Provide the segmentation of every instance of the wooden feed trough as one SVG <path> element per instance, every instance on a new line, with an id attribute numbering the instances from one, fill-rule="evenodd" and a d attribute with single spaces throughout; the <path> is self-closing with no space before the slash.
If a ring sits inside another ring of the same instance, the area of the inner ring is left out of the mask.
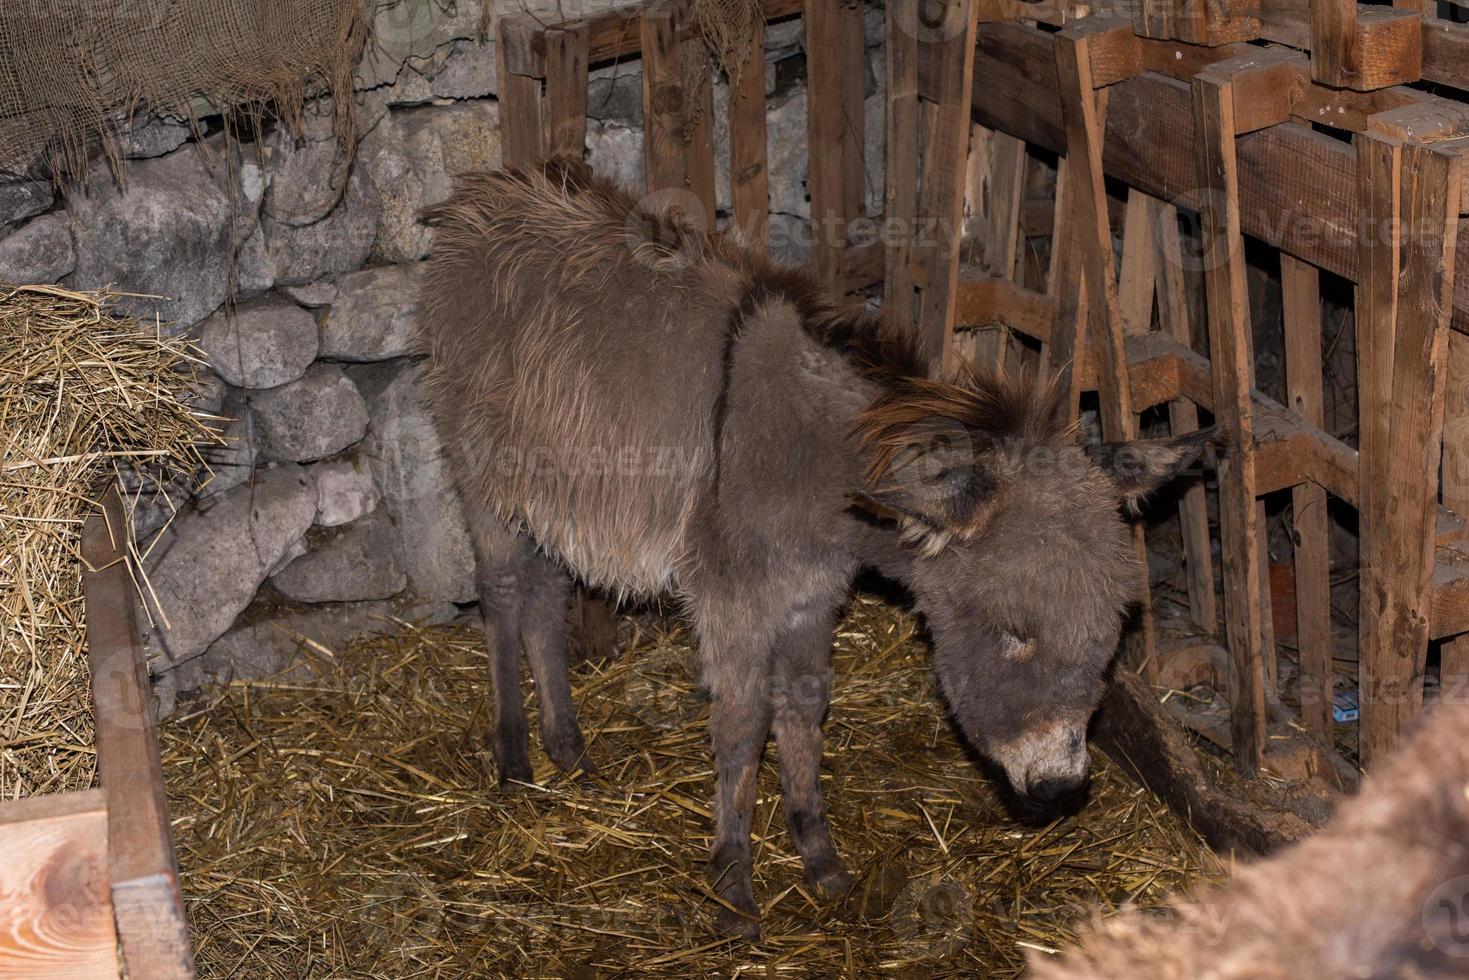
<path id="1" fill-rule="evenodd" d="M 0 977 L 30 980 L 130 977 L 134 980 L 169 980 L 194 977 L 150 703 L 152 695 L 138 639 L 132 581 L 121 539 L 126 526 L 120 497 L 111 489 L 81 533 L 89 663 L 92 680 L 99 789 L 26 797 L 0 806 Z"/>

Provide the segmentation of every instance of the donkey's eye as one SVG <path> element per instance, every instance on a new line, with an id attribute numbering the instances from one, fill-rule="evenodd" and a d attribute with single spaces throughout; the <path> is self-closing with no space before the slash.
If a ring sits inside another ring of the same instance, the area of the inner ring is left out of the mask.
<path id="1" fill-rule="evenodd" d="M 1013 634 L 1005 633 L 1002 638 L 1002 655 L 1005 659 L 1020 662 L 1024 662 L 1028 660 L 1035 654 L 1036 644 L 1033 639 L 1023 639 Z"/>

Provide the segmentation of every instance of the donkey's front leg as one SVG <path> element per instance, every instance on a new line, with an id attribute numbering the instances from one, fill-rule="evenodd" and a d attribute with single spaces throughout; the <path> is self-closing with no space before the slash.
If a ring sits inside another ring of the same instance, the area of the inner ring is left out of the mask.
<path id="1" fill-rule="evenodd" d="M 777 644 L 775 656 L 774 725 L 782 777 L 783 803 L 788 830 L 803 861 L 809 880 L 829 897 L 844 896 L 853 883 L 833 845 L 819 781 L 822 752 L 821 724 L 830 700 L 830 654 L 834 623 L 834 611 L 810 609 L 793 613 L 786 636 Z"/>
<path id="2" fill-rule="evenodd" d="M 715 891 L 730 907 L 721 907 L 716 920 L 722 932 L 751 939 L 759 939 L 759 910 L 753 894 L 751 836 L 759 761 L 770 730 L 772 711 L 767 689 L 768 657 L 724 651 L 729 658 L 707 674 L 712 698 L 710 724 L 716 774 L 715 837 L 711 855 L 711 874 Z"/>

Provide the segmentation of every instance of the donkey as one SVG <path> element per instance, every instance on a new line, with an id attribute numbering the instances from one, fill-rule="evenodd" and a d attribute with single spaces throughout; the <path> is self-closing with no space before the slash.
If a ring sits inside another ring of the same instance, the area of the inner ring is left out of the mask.
<path id="1" fill-rule="evenodd" d="M 1193 896 L 1176 896 L 1166 917 L 1135 910 L 1091 925 L 1078 944 L 1054 959 L 1033 953 L 1030 976 L 1042 980 L 1101 980 L 1118 977 L 1163 980 L 1209 977 L 1215 980 L 1291 980 L 1310 977 L 1445 978 L 1469 976 L 1469 704 L 1447 699 L 1428 710 L 1416 733 L 1366 778 L 1359 796 L 1345 801 L 1334 818 L 1318 834 L 1238 871 L 1232 880 Z"/>
<path id="2" fill-rule="evenodd" d="M 965 369 L 952 378 L 932 378 L 906 338 L 863 313 L 842 311 L 804 272 L 776 267 L 732 235 L 699 231 L 675 209 L 648 207 L 574 162 L 530 170 L 462 175 L 453 196 L 426 216 L 439 227 L 421 287 L 417 327 L 427 360 L 424 389 L 463 503 L 477 562 L 478 586 L 496 701 L 492 745 L 502 782 L 532 779 L 518 674 L 523 649 L 536 682 L 545 750 L 562 771 L 591 770 L 568 687 L 565 624 L 570 575 L 625 595 L 675 594 L 698 636 L 716 772 L 716 834 L 710 863 L 724 930 L 758 937 L 750 842 L 758 763 L 772 727 L 778 745 L 786 823 L 813 885 L 838 896 L 852 884 L 832 843 L 819 785 L 822 727 L 829 694 L 829 655 L 836 617 L 858 569 L 870 566 L 908 586 L 932 636 L 937 683 L 967 741 L 997 762 L 1019 793 L 1051 802 L 1082 787 L 1089 767 L 1085 734 L 1141 570 L 1119 506 L 1128 506 L 1196 458 L 1209 433 L 1133 444 L 1089 458 L 1061 417 L 1055 392 Z"/>

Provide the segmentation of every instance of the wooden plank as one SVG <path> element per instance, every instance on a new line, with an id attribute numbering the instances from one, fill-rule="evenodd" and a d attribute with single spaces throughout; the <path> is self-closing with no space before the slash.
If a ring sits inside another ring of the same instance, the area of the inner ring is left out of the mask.
<path id="1" fill-rule="evenodd" d="M 98 778 L 107 800 L 111 898 L 127 974 L 133 978 L 193 978 L 194 972 L 168 816 L 161 764 L 152 720 L 151 691 L 137 637 L 132 579 L 125 564 L 123 506 L 114 488 L 105 493 L 102 508 L 87 521 L 82 534 L 83 582 L 94 709 Z"/>
<path id="2" fill-rule="evenodd" d="M 846 242 L 846 178 L 844 121 L 844 62 L 842 54 L 843 18 L 840 5 L 830 0 L 808 0 L 805 12 L 808 90 L 808 186 L 811 214 L 812 262 L 817 278 L 837 294 L 845 291 L 845 274 L 841 264 Z"/>
<path id="3" fill-rule="evenodd" d="M 1081 27 L 1067 27 L 1056 37 L 1056 72 L 1067 132 L 1067 173 L 1076 230 L 1086 316 L 1067 320 L 1076 337 L 1057 346 L 1069 346 L 1072 352 L 1087 350 L 1095 360 L 1103 438 L 1114 441 L 1135 439 L 1137 422 L 1133 413 L 1126 370 L 1125 332 L 1118 291 L 1102 163 L 1103 120 L 1105 115 L 1105 90 L 1096 91 L 1090 63 L 1095 35 Z M 1127 656 L 1149 681 L 1157 674 L 1156 634 L 1152 611 L 1144 525 L 1136 521 L 1131 529 L 1141 569 L 1135 631 L 1129 634 Z M 1079 394 L 1081 372 L 1073 357 L 1068 363 L 1055 365 L 1060 378 L 1069 378 L 1071 405 Z M 1088 349 L 1087 336 L 1094 338 Z"/>
<path id="4" fill-rule="evenodd" d="M 15 980 L 109 980 L 120 976 L 107 867 L 108 829 L 106 799 L 102 790 L 92 790 L 27 798 L 0 804 L 0 920 L 0 979 Z"/>
<path id="5" fill-rule="evenodd" d="M 1151 330 L 1158 275 L 1159 252 L 1156 234 L 1154 199 L 1140 192 L 1130 192 L 1126 202 L 1120 266 L 1118 277 L 1119 308 L 1125 333 L 1129 335 L 1145 334 Z"/>
<path id="6" fill-rule="evenodd" d="M 587 119 L 589 31 L 583 23 L 576 27 L 548 31 L 546 39 L 547 79 L 546 84 L 547 134 L 546 143 L 548 155 L 582 160 L 586 145 Z"/>
<path id="7" fill-rule="evenodd" d="M 976 29 L 975 8 L 970 0 L 945 0 L 945 23 L 956 25 L 945 38 L 928 46 L 938 66 L 939 90 L 933 139 L 925 146 L 919 211 L 921 227 L 932 228 L 936 244 L 928 253 L 926 286 L 920 297 L 918 324 L 919 336 L 929 359 L 949 363 L 956 303 L 965 170 L 971 121 L 972 75 Z"/>
<path id="8" fill-rule="evenodd" d="M 961 274 L 956 303 L 956 322 L 968 324 L 998 323 L 1044 343 L 1049 340 L 1054 307 L 1048 297 L 1008 280 L 966 269 Z"/>
<path id="9" fill-rule="evenodd" d="M 730 96 L 729 115 L 733 216 L 744 240 L 763 253 L 769 246 L 768 221 L 769 209 L 764 58 L 764 21 L 757 18 L 743 70 L 733 82 Z"/>
<path id="10" fill-rule="evenodd" d="M 1374 486 L 1372 498 L 1382 519 L 1371 538 L 1365 564 L 1375 563 L 1374 594 L 1364 596 L 1363 621 L 1372 620 L 1371 645 L 1362 646 L 1362 757 L 1367 767 L 1390 751 L 1421 704 L 1424 663 L 1429 642 L 1437 485 L 1445 402 L 1451 292 L 1453 280 L 1463 162 L 1460 156 L 1418 143 L 1402 147 L 1400 210 L 1400 275 L 1392 361 L 1390 443 L 1386 448 L 1385 483 Z"/>
<path id="11" fill-rule="evenodd" d="M 498 63 L 500 120 L 503 163 L 507 167 L 527 167 L 535 165 L 543 156 L 541 109 L 541 83 L 539 78 L 513 72 L 511 59 L 502 57 Z M 502 18 L 498 27 L 499 50 L 503 52 L 514 48 L 518 29 L 523 26 L 514 18 Z"/>
<path id="12" fill-rule="evenodd" d="M 1377 537 L 1385 531 L 1386 499 L 1382 493 L 1387 475 L 1393 360 L 1400 276 L 1400 238 L 1402 146 L 1398 140 L 1360 133 L 1354 140 L 1359 165 L 1358 184 L 1361 213 L 1376 233 L 1359 239 L 1361 277 L 1355 289 L 1355 319 L 1358 360 L 1359 452 L 1360 483 L 1359 488 L 1359 650 L 1364 652 L 1376 648 L 1380 617 L 1371 613 L 1376 608 L 1371 597 L 1379 593 L 1377 555 L 1381 549 Z"/>
<path id="13" fill-rule="evenodd" d="M 919 123 L 917 36 L 902 27 L 905 16 L 916 22 L 918 0 L 889 0 L 886 9 L 886 87 L 884 229 L 888 243 L 885 250 L 884 315 L 897 329 L 909 329 L 915 324 L 915 301 L 913 240 L 917 225 Z"/>
<path id="14" fill-rule="evenodd" d="M 1330 86 L 1345 87 L 1359 81 L 1361 76 L 1361 55 L 1356 0 L 1310 0 L 1311 71 L 1314 80 Z"/>
<path id="15" fill-rule="evenodd" d="M 1212 549 L 1209 530 L 1206 490 L 1202 477 L 1189 479 L 1179 497 L 1179 516 L 1187 579 L 1191 620 L 1208 636 L 1218 631 L 1218 613 L 1214 585 Z M 1149 220 L 1157 250 L 1157 304 L 1160 329 L 1186 349 L 1192 345 L 1187 291 L 1177 211 L 1173 206 L 1133 190 L 1148 202 Z M 1196 431 L 1200 427 L 1196 404 L 1184 397 L 1169 402 L 1170 430 L 1175 435 Z"/>
<path id="16" fill-rule="evenodd" d="M 1446 389 L 1442 473 L 1443 504 L 1462 519 L 1469 515 L 1469 337 L 1456 333 L 1450 337 Z M 1440 677 L 1442 691 L 1469 691 L 1469 634 L 1446 639 L 1441 648 Z"/>
<path id="17" fill-rule="evenodd" d="M 647 191 L 684 190 L 688 188 L 688 157 L 683 135 L 686 94 L 683 90 L 675 4 L 665 1 L 645 8 L 640 19 L 643 60 L 644 149 Z"/>
<path id="18" fill-rule="evenodd" d="M 1259 570 L 1254 444 L 1250 395 L 1251 367 L 1249 311 L 1239 207 L 1239 172 L 1236 158 L 1231 80 L 1214 66 L 1198 75 L 1192 84 L 1199 185 L 1207 190 L 1200 205 L 1204 255 L 1211 257 L 1205 269 L 1215 416 L 1231 447 L 1219 464 L 1220 525 L 1226 600 L 1226 634 L 1231 657 L 1231 727 L 1237 770 L 1248 776 L 1258 772 L 1265 742 L 1265 666 L 1261 647 L 1262 587 Z"/>
<path id="19" fill-rule="evenodd" d="M 1329 565 L 1327 494 L 1321 486 L 1309 481 L 1292 488 L 1292 504 L 1297 634 L 1302 721 L 1312 730 L 1329 742 L 1332 734 L 1331 698 L 1333 692 L 1330 570 Z M 1318 270 L 1283 253 L 1281 267 L 1287 386 L 1291 411 L 1318 428 L 1324 424 L 1321 304 Z"/>

